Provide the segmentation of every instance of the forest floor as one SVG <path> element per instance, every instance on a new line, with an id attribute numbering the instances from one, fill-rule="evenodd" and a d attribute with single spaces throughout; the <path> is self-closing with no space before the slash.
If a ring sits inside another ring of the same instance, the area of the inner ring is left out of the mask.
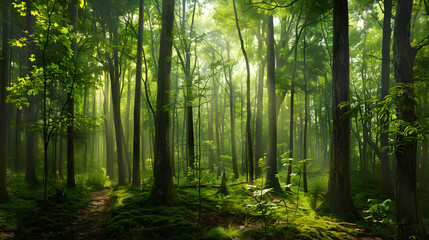
<path id="1" fill-rule="evenodd" d="M 69 227 L 65 228 L 63 233 L 61 233 L 63 239 L 99 239 L 100 236 L 103 230 L 103 227 L 108 209 L 107 204 L 110 198 L 108 195 L 108 190 L 106 189 L 96 191 L 90 193 L 90 200 L 89 204 L 76 215 L 76 221 Z"/>

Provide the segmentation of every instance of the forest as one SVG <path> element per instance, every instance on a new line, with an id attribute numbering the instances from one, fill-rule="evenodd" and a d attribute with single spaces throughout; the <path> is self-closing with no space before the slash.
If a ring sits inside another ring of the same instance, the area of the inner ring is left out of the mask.
<path id="1" fill-rule="evenodd" d="M 1 0 L 0 115 L 0 239 L 368 239 L 429 240 L 429 167 L 428 148 L 429 124 L 429 0 L 411 0 Z"/>

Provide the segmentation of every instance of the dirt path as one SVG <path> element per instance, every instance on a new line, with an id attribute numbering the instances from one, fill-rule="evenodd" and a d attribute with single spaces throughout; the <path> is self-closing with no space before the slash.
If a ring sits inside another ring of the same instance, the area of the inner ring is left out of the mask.
<path id="1" fill-rule="evenodd" d="M 63 239 L 89 239 L 94 240 L 99 239 L 102 232 L 105 218 L 108 209 L 106 205 L 109 199 L 108 194 L 108 189 L 97 191 L 91 193 L 91 200 L 87 207 L 81 210 L 77 216 L 77 220 L 71 226 L 66 228 L 63 234 Z"/>

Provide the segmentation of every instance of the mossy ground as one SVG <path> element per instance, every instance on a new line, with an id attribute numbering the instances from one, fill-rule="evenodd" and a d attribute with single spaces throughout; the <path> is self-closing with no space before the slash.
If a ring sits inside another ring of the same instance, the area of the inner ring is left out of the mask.
<path id="1" fill-rule="evenodd" d="M 277 206 L 272 206 L 263 218 L 257 208 L 247 206 L 253 201 L 252 194 L 244 184 L 228 188 L 229 192 L 227 196 L 216 194 L 216 189 L 207 187 L 201 189 L 201 200 L 202 204 L 200 217 L 199 238 L 204 239 L 359 239 L 363 237 L 375 237 L 358 224 L 342 222 L 326 216 L 321 217 L 314 211 L 314 207 L 318 206 L 323 199 L 323 192 L 316 194 L 312 192 L 288 195 L 284 194 L 264 198 L 265 202 L 277 202 Z M 143 190 L 130 187 L 111 188 L 110 194 L 112 201 L 110 211 L 103 234 L 105 238 L 120 239 L 197 239 L 198 229 L 198 189 L 181 187 L 177 189 L 180 201 L 174 206 L 162 206 L 149 199 L 149 187 Z M 292 192 L 297 192 L 297 186 L 292 186 Z M 212 184 L 219 185 L 217 181 Z M 260 184 L 260 179 L 255 184 Z M 244 179 L 238 179 L 237 183 Z"/>

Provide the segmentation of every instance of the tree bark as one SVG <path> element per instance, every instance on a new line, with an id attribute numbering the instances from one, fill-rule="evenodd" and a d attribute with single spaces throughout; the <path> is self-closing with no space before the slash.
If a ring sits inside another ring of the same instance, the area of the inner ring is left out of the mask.
<path id="1" fill-rule="evenodd" d="M 140 117 L 141 109 L 141 93 L 142 68 L 143 34 L 144 10 L 144 0 L 139 0 L 139 9 L 138 32 L 137 55 L 136 71 L 135 88 L 134 116 L 134 125 L 133 148 L 133 173 L 132 186 L 137 187 L 141 187 L 140 172 L 140 125 L 141 115 Z"/>
<path id="2" fill-rule="evenodd" d="M 160 42 L 160 49 L 158 65 L 158 76 L 157 97 L 155 119 L 155 145 L 154 150 L 155 154 L 153 174 L 154 180 L 151 192 L 151 197 L 161 202 L 172 201 L 174 202 L 178 197 L 173 183 L 170 159 L 169 135 L 170 129 L 170 116 L 169 118 L 170 102 L 171 74 L 171 61 L 173 40 L 174 16 L 174 10 L 175 0 L 162 0 L 162 18 Z"/>
<path id="3" fill-rule="evenodd" d="M 382 53 L 381 86 L 381 97 L 382 101 L 389 93 L 390 87 L 390 52 L 391 30 L 392 1 L 393 0 L 384 0 L 384 11 L 383 30 L 382 49 Z M 389 141 L 388 143 L 389 135 L 387 132 L 382 132 L 380 135 L 380 148 L 385 150 L 382 150 L 380 158 L 381 170 L 381 180 L 380 193 L 387 196 L 393 196 L 394 193 L 391 178 L 391 173 L 389 157 Z M 386 121 L 382 121 L 381 124 L 385 126 L 383 131 L 387 131 L 389 127 Z"/>
<path id="4" fill-rule="evenodd" d="M 355 207 L 351 196 L 350 177 L 350 134 L 351 126 L 350 117 L 343 116 L 349 109 L 349 107 L 341 108 L 337 105 L 350 100 L 349 85 L 349 42 L 348 19 L 348 7 L 347 0 L 333 0 L 333 69 L 332 73 L 333 95 L 332 101 L 333 113 L 333 129 L 331 145 L 331 156 L 330 171 L 328 187 L 328 193 L 324 203 L 334 215 L 346 219 L 360 218 L 360 214 Z"/>
<path id="5" fill-rule="evenodd" d="M 303 165 L 303 184 L 304 192 L 308 192 L 307 173 L 307 166 L 306 162 L 307 156 L 307 141 L 308 109 L 308 92 L 307 88 L 306 67 L 306 40 L 305 31 L 304 29 L 303 42 L 303 67 L 304 87 L 304 92 L 305 96 L 304 105 L 304 122 L 303 143 L 303 160 L 304 158 Z"/>
<path id="6" fill-rule="evenodd" d="M 402 121 L 398 128 L 398 132 L 396 136 L 396 143 L 397 147 L 395 154 L 397 162 L 396 191 L 396 214 L 398 225 L 398 231 L 397 240 L 411 239 L 412 235 L 416 239 L 428 239 L 419 211 L 417 195 L 416 172 L 416 153 L 417 141 L 407 136 L 401 134 L 406 126 L 415 122 L 416 118 L 415 110 L 416 102 L 412 96 L 414 92 L 412 84 L 414 82 L 413 65 L 417 52 L 418 51 L 410 46 L 410 24 L 413 2 L 412 0 L 397 0 L 393 45 L 395 78 L 397 84 L 404 84 L 403 91 L 399 97 L 403 99 L 398 105 L 396 110 L 398 119 Z M 415 133 L 410 137 L 416 137 Z"/>
<path id="7" fill-rule="evenodd" d="M 277 176 L 277 125 L 276 106 L 275 83 L 275 62 L 274 39 L 273 16 L 269 14 L 268 19 L 268 24 L 267 47 L 267 75 L 268 97 L 268 146 L 266 168 L 266 186 L 273 189 L 277 192 L 282 192 Z"/>

